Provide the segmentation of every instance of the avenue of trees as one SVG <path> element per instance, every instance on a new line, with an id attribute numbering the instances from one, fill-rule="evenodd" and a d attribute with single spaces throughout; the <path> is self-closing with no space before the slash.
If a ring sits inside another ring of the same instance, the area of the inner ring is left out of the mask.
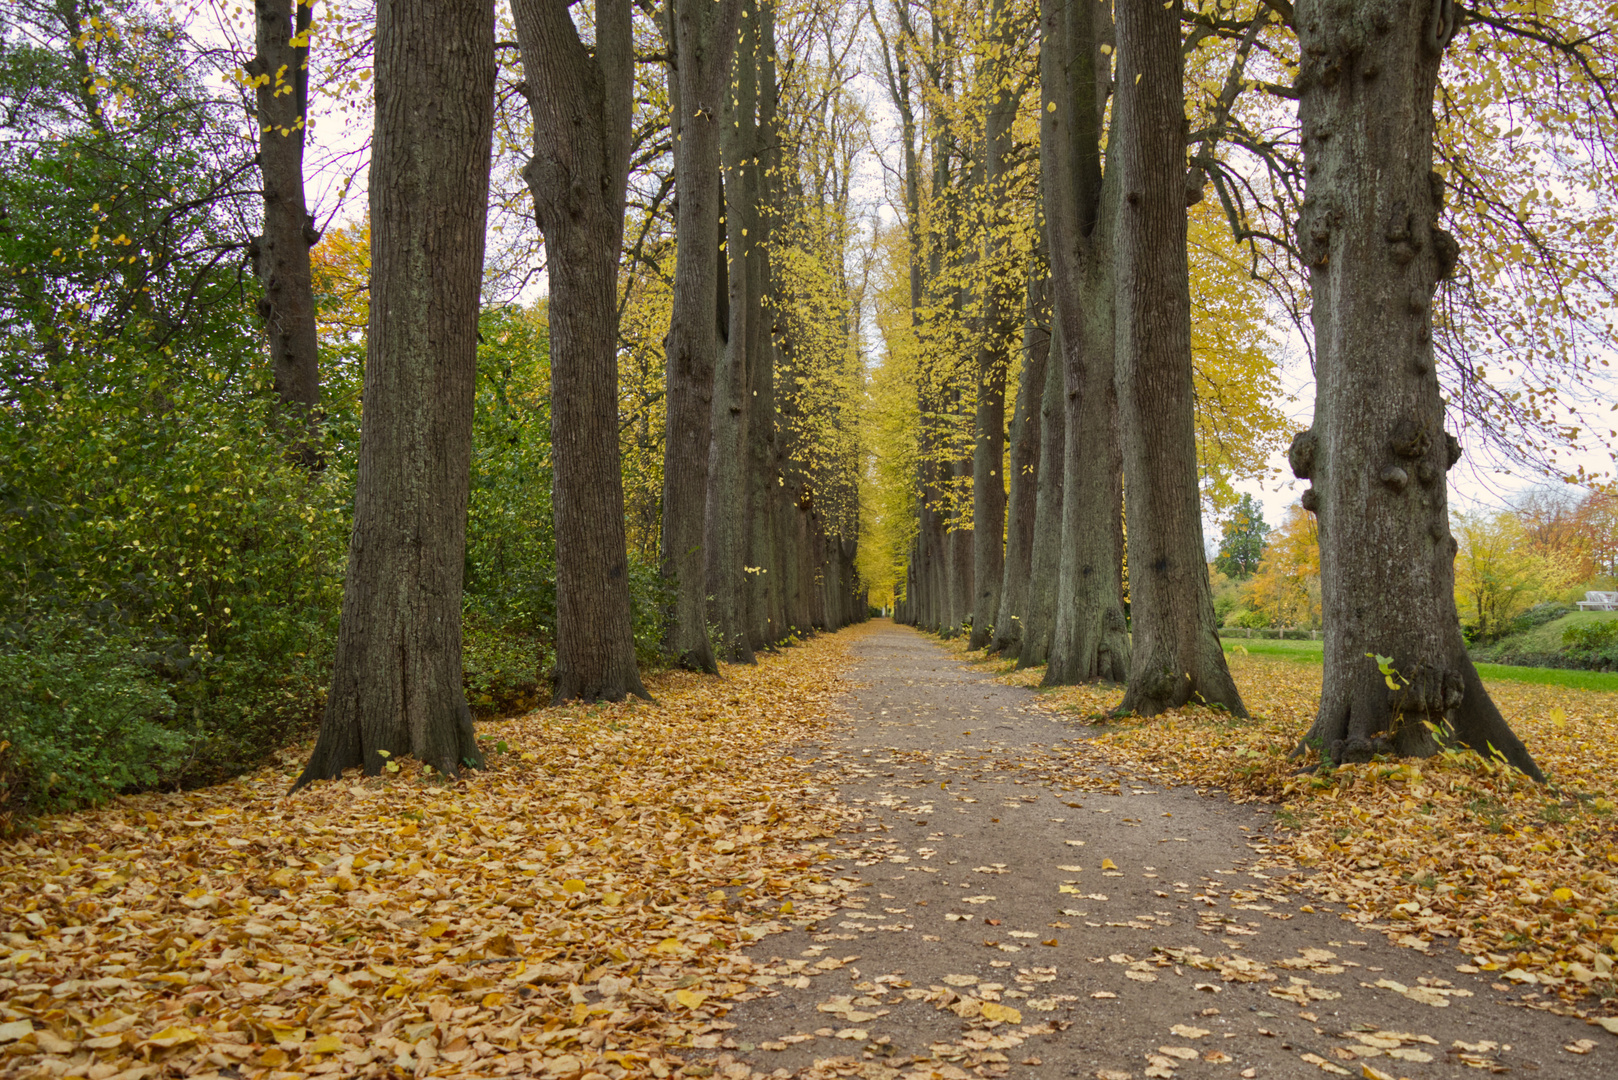
<path id="1" fill-rule="evenodd" d="M 266 0 L 193 27 L 157 5 L 19 0 L 0 16 L 0 687 L 17 706 L 0 727 L 0 810 L 73 804 L 138 784 L 196 782 L 248 763 L 318 716 L 320 737 L 299 784 L 412 757 L 447 776 L 481 764 L 473 714 L 518 702 L 643 696 L 648 666 L 710 671 L 891 603 L 899 619 L 1044 668 L 1048 684 L 1103 678 L 1126 684 L 1123 710 L 1148 715 L 1192 701 L 1245 712 L 1224 662 L 1202 520 L 1242 513 L 1234 488 L 1282 451 L 1310 486 L 1286 534 L 1317 526 L 1325 691 L 1309 743 L 1336 762 L 1460 741 L 1538 772 L 1477 679 L 1456 617 L 1456 551 L 1445 481 L 1466 437 L 1541 473 L 1588 437 L 1611 334 L 1616 53 L 1600 6 L 1400 0 L 1115 0 L 601 0 L 444 4 L 416 0 Z M 1276 361 L 1292 336 L 1307 342 L 1318 380 L 1312 427 L 1288 430 Z M 364 161 L 368 207 L 342 201 Z"/>
<path id="2" fill-rule="evenodd" d="M 1047 685 L 1101 677 L 1128 683 L 1122 710 L 1147 715 L 1191 700 L 1244 711 L 1219 648 L 1199 511 L 1235 509 L 1229 480 L 1256 474 L 1280 423 L 1265 401 L 1222 392 L 1272 375 L 1265 338 L 1289 319 L 1309 344 L 1316 377 L 1314 425 L 1290 439 L 1291 470 L 1312 483 L 1278 540 L 1317 552 L 1316 595 L 1286 600 L 1325 628 L 1321 711 L 1306 741 L 1335 762 L 1433 750 L 1436 738 L 1461 742 L 1539 773 L 1477 679 L 1456 613 L 1455 552 L 1444 478 L 1461 456 L 1460 431 L 1523 468 L 1587 479 L 1554 464 L 1569 445 L 1585 445 L 1605 405 L 1594 390 L 1612 347 L 1612 286 L 1600 247 L 1613 233 L 1614 60 L 1609 31 L 1597 6 L 1265 2 L 1022 6 L 907 2 L 876 10 L 883 78 L 905 143 L 892 157 L 904 209 L 881 326 L 895 365 L 872 395 L 884 430 L 916 427 L 904 474 L 878 469 L 890 491 L 905 483 L 915 496 L 880 500 L 897 618 L 1045 668 Z M 1258 572 L 1252 543 L 1224 571 Z"/>

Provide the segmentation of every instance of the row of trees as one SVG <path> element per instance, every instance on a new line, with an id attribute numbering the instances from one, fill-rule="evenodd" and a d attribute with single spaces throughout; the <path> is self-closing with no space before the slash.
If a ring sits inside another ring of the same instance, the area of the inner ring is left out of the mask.
<path id="1" fill-rule="evenodd" d="M 1317 378 L 1314 424 L 1290 444 L 1293 473 L 1313 482 L 1301 505 L 1318 522 L 1326 665 L 1320 713 L 1308 736 L 1334 761 L 1433 750 L 1435 729 L 1538 774 L 1476 677 L 1455 617 L 1454 552 L 1444 479 L 1461 449 L 1445 426 L 1447 393 L 1478 432 L 1501 431 L 1501 450 L 1544 467 L 1557 447 L 1580 438 L 1579 395 L 1612 339 L 1602 253 L 1574 239 L 1576 221 L 1606 236 L 1618 193 L 1598 165 L 1615 147 L 1614 59 L 1595 6 L 1463 8 L 1455 4 L 1120 3 L 1078 8 L 1051 0 L 1035 19 L 1005 4 L 897 4 L 880 27 L 886 83 L 905 139 L 901 180 L 910 319 L 886 326 L 890 355 L 905 356 L 920 430 L 908 455 L 907 499 L 885 499 L 909 514 L 898 617 L 1046 667 L 1048 684 L 1101 677 L 1127 682 L 1123 710 L 1149 714 L 1193 700 L 1244 711 L 1218 645 L 1200 523 L 1220 440 L 1208 437 L 1206 371 L 1220 367 L 1191 296 L 1240 294 L 1239 274 L 1309 332 Z M 1212 209 L 1229 229 L 1222 242 L 1245 254 L 1201 280 L 1192 224 Z M 1006 454 L 1003 392 L 1018 352 L 1023 358 Z M 1510 349 L 1509 371 L 1490 381 L 1485 363 Z M 1476 245 L 1464 262 L 1452 228 Z M 1367 656 L 1392 656 L 1391 677 Z"/>
<path id="2" fill-rule="evenodd" d="M 470 712 L 523 698 L 544 669 L 562 699 L 641 693 L 640 669 L 673 661 L 705 668 L 865 614 L 856 562 L 860 295 L 850 188 L 867 132 L 845 57 L 853 35 L 836 8 L 722 4 L 728 37 L 696 5 L 686 66 L 680 10 L 605 3 L 598 12 L 440 10 L 429 4 L 260 3 L 212 44 L 152 11 L 113 12 L 86 0 L 32 0 L 0 15 L 3 390 L 0 489 L 0 685 L 22 704 L 0 723 L 0 808 L 70 804 L 133 784 L 204 779 L 251 762 L 323 707 L 323 737 L 306 779 L 411 753 L 448 774 L 478 759 Z M 311 132 L 353 114 L 371 160 L 366 221 L 323 231 L 305 183 L 342 191 L 353 160 Z M 513 304 L 538 268 L 549 272 L 549 299 Z M 718 75 L 691 81 L 724 41 Z"/>
<path id="3" fill-rule="evenodd" d="M 866 611 L 855 572 L 856 518 L 838 507 L 855 455 L 838 451 L 842 397 L 814 401 L 812 382 L 852 363 L 853 324 L 836 219 L 846 211 L 849 163 L 824 93 L 816 111 L 783 111 L 772 10 L 737 0 L 680 3 L 642 12 L 619 0 L 600 0 L 588 21 L 552 4 L 518 2 L 511 6 L 533 150 L 522 172 L 543 238 L 549 292 L 550 416 L 555 562 L 555 699 L 617 699 L 644 691 L 636 652 L 623 472 L 619 451 L 621 317 L 645 257 L 656 274 L 658 247 L 673 247 L 664 366 L 659 568 L 666 587 L 661 646 L 668 661 L 712 673 L 718 652 L 736 661 L 812 627 L 841 627 Z M 448 774 L 481 762 L 462 685 L 460 624 L 472 381 L 495 110 L 494 7 L 452 11 L 404 1 L 377 9 L 376 124 L 371 163 L 371 312 L 354 520 L 333 679 L 316 748 L 298 783 L 336 776 L 351 766 L 377 773 L 391 756 L 410 755 Z M 641 222 L 627 276 L 620 262 L 635 159 L 650 166 L 665 154 L 673 160 Z M 640 65 L 653 33 L 661 45 L 662 111 L 639 115 Z M 815 275 L 794 276 L 798 249 L 833 279 L 831 311 L 815 311 Z M 808 310 L 840 320 L 842 332 L 825 341 L 781 313 Z M 670 244 L 657 235 L 658 202 L 674 193 Z M 425 131 L 413 119 L 431 109 L 441 119 Z M 464 266 L 430 253 L 454 250 Z"/>

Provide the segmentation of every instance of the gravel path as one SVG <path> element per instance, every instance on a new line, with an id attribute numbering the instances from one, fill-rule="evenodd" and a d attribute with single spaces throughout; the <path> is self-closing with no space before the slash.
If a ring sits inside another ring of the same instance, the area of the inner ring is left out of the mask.
<path id="1" fill-rule="evenodd" d="M 854 641 L 856 690 L 842 703 L 850 718 L 836 742 L 793 751 L 818 762 L 831 791 L 864 811 L 863 825 L 833 841 L 826 883 L 844 899 L 837 915 L 765 939 L 750 950 L 752 961 L 779 978 L 762 996 L 735 1006 L 711 1038 L 714 1057 L 685 1071 L 737 1078 L 755 1074 L 961 1080 L 968 1076 L 1101 1077 L 1447 1077 L 1506 1071 L 1558 1077 L 1618 1077 L 1618 1041 L 1583 1022 L 1508 1005 L 1490 974 L 1456 970 L 1469 959 L 1449 949 L 1420 954 L 1351 924 L 1294 890 L 1305 874 L 1270 845 L 1267 813 L 1186 789 L 1167 789 L 1115 772 L 1085 746 L 1095 730 L 1045 709 L 1034 691 L 997 684 L 920 634 L 883 622 Z"/>

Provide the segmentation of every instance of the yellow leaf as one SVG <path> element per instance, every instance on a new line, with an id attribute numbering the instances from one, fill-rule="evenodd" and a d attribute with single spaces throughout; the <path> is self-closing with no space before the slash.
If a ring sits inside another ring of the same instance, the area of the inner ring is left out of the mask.
<path id="1" fill-rule="evenodd" d="M 298 1044 L 303 1042 L 307 1036 L 307 1030 L 299 1026 L 298 1028 L 271 1028 L 271 1034 L 277 1044 Z"/>
<path id="2" fill-rule="evenodd" d="M 1564 710 L 1560 707 L 1556 707 L 1551 710 L 1550 716 L 1553 724 L 1558 729 L 1566 727 L 1567 722 L 1567 716 Z"/>
<path id="3" fill-rule="evenodd" d="M 694 1009 L 698 1007 L 707 999 L 708 995 L 704 992 L 687 989 L 682 989 L 675 992 L 675 998 L 679 1003 L 687 1008 Z"/>
<path id="4" fill-rule="evenodd" d="M 667 938 L 653 947 L 653 952 L 664 953 L 673 953 L 679 951 L 682 947 L 681 942 L 675 938 Z"/>
<path id="5" fill-rule="evenodd" d="M 569 893 L 577 893 L 581 892 L 587 887 L 585 881 L 578 879 L 569 879 L 563 882 L 562 886 L 565 891 Z"/>
<path id="6" fill-rule="evenodd" d="M 303 1048 L 306 1053 L 323 1054 L 330 1054 L 338 1052 L 346 1048 L 346 1045 L 340 1037 L 330 1034 L 319 1037 L 311 1042 L 305 1044 Z"/>
<path id="7" fill-rule="evenodd" d="M 1562 887 L 1553 891 L 1552 895 L 1555 900 L 1562 903 L 1566 903 L 1572 900 L 1574 895 L 1572 890 L 1566 887 Z"/>
<path id="8" fill-rule="evenodd" d="M 428 926 L 423 932 L 427 936 L 431 938 L 440 938 L 448 931 L 449 927 L 448 923 L 444 921 L 437 921 Z"/>
<path id="9" fill-rule="evenodd" d="M 1117 868 L 1116 864 L 1110 859 L 1103 859 L 1101 866 L 1102 870 L 1116 870 Z"/>
<path id="10" fill-rule="evenodd" d="M 996 1022 L 1004 1022 L 1014 1024 L 1020 1024 L 1022 1020 L 1022 1014 L 1017 1009 L 994 1002 L 985 1002 L 981 1007 L 981 1014 L 985 1019 Z"/>

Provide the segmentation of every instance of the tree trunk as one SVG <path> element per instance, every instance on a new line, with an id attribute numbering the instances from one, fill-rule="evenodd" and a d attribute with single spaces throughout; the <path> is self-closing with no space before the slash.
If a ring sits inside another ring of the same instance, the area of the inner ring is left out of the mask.
<path id="1" fill-rule="evenodd" d="M 974 529 L 953 528 L 948 531 L 945 538 L 947 547 L 946 584 L 947 593 L 944 635 L 951 638 L 958 636 L 969 623 L 972 615 L 973 586 L 972 577 L 974 554 Z M 964 458 L 951 461 L 952 490 L 959 497 L 962 492 L 972 490 L 974 474 L 972 458 Z"/>
<path id="2" fill-rule="evenodd" d="M 535 129 L 535 155 L 525 170 L 545 244 L 551 293 L 549 302 L 557 601 L 556 700 L 620 700 L 630 693 L 646 696 L 638 671 L 632 628 L 618 427 L 616 296 L 628 166 L 634 59 L 629 0 L 598 0 L 595 13 L 596 43 L 589 49 L 581 41 L 565 7 L 543 0 L 516 0 L 513 7 Z"/>
<path id="3" fill-rule="evenodd" d="M 1459 11 L 1450 1 L 1369 4 L 1363 0 L 1336 6 L 1305 0 L 1295 13 L 1304 63 L 1297 77 L 1308 185 L 1297 237 L 1310 272 L 1317 357 L 1317 402 L 1313 428 L 1295 438 L 1290 456 L 1296 475 L 1314 481 L 1303 503 L 1319 515 L 1325 662 L 1320 711 L 1307 739 L 1333 762 L 1364 761 L 1376 753 L 1427 754 L 1436 749 L 1435 735 L 1505 759 L 1537 780 L 1543 776 L 1484 689 L 1463 645 L 1453 594 L 1454 540 L 1449 531 L 1445 474 L 1460 456 L 1459 443 L 1444 431 L 1444 406 L 1431 343 L 1431 298 L 1459 255 L 1456 240 L 1439 227 L 1443 181 L 1432 169 L 1433 100 L 1442 54 L 1454 33 Z"/>
<path id="4" fill-rule="evenodd" d="M 1023 639 L 1022 624 L 1027 605 L 1038 495 L 1038 468 L 1041 446 L 1041 400 L 1050 350 L 1048 287 L 1044 276 L 1030 283 L 1023 346 L 1024 358 L 1010 435 L 1010 489 L 1006 546 L 999 608 L 988 649 L 1006 658 L 1018 657 Z"/>
<path id="5" fill-rule="evenodd" d="M 755 14 L 759 21 L 755 78 L 759 117 L 753 133 L 754 172 L 748 177 L 755 184 L 754 207 L 760 223 L 748 266 L 752 281 L 752 305 L 749 310 L 750 364 L 749 368 L 748 485 L 748 576 L 752 595 L 750 641 L 755 650 L 773 646 L 787 637 L 782 549 L 780 504 L 785 491 L 777 461 L 780 445 L 774 380 L 777 335 L 781 332 L 775 303 L 764 303 L 774 296 L 766 243 L 777 218 L 772 182 L 780 167 L 779 135 L 777 128 L 778 88 L 775 79 L 774 0 L 760 0 Z"/>
<path id="6" fill-rule="evenodd" d="M 1101 126 L 1108 90 L 1109 65 L 1101 51 L 1110 30 L 1103 9 L 1043 0 L 1041 70 L 1046 99 L 1056 108 L 1041 111 L 1041 167 L 1051 259 L 1053 316 L 1061 332 L 1052 338 L 1060 347 L 1053 365 L 1062 372 L 1064 428 L 1058 571 L 1044 685 L 1057 685 L 1097 678 L 1118 680 L 1127 672 L 1130 644 L 1122 608 L 1121 467 L 1113 360 L 1114 308 L 1113 238 L 1117 196 L 1115 170 L 1102 174 Z"/>
<path id="7" fill-rule="evenodd" d="M 718 347 L 716 320 L 720 253 L 718 243 L 721 201 L 719 127 L 724 113 L 740 0 L 669 0 L 667 25 L 671 57 L 669 91 L 674 140 L 677 248 L 670 329 L 666 340 L 667 378 L 661 569 L 673 592 L 673 604 L 665 625 L 664 647 L 671 661 L 679 666 L 712 673 L 718 671 L 708 635 L 704 538 L 716 359 Z"/>
<path id="8" fill-rule="evenodd" d="M 1053 323 L 1051 338 L 1052 358 L 1048 360 L 1040 405 L 1040 446 L 1033 537 L 1030 550 L 1027 599 L 1022 614 L 1018 669 L 1046 664 L 1053 630 L 1061 559 L 1061 530 L 1065 472 L 1065 364 L 1059 360 L 1063 352 L 1060 325 Z"/>
<path id="9" fill-rule="evenodd" d="M 1179 2 L 1166 7 L 1155 0 L 1121 0 L 1118 6 L 1118 69 L 1113 134 L 1123 194 L 1117 225 L 1117 356 L 1124 447 L 1133 656 L 1121 712 L 1148 716 L 1191 702 L 1222 706 L 1243 717 L 1247 712 L 1229 672 L 1217 633 L 1203 539 L 1196 448 L 1190 328 L 1184 99 Z"/>
<path id="10" fill-rule="evenodd" d="M 259 127 L 259 161 L 263 188 L 264 232 L 248 246 L 263 290 L 257 306 L 268 336 L 274 389 L 294 435 L 297 457 L 310 468 L 320 465 L 314 430 L 320 395 L 316 319 L 309 249 L 319 238 L 306 208 L 303 171 L 305 132 L 308 120 L 308 37 L 314 4 L 289 0 L 256 0 L 256 54 L 245 69 L 256 81 L 256 120 Z"/>
<path id="11" fill-rule="evenodd" d="M 376 110 L 370 181 L 372 233 L 371 317 L 354 519 L 334 673 L 317 745 L 295 788 L 360 765 L 368 776 L 378 774 L 389 759 L 409 755 L 449 776 L 482 763 L 462 682 L 461 612 L 477 337 L 491 149 L 494 74 L 493 3 L 444 5 L 424 0 L 388 0 L 378 6 L 375 59 Z"/>
<path id="12" fill-rule="evenodd" d="M 986 77 L 985 149 L 983 162 L 986 238 L 984 256 L 989 265 L 980 299 L 982 310 L 982 341 L 978 354 L 973 477 L 974 539 L 972 626 L 968 644 L 971 650 L 988 646 L 999 611 L 1005 556 L 1006 481 L 1002 471 L 1005 446 L 1005 392 L 1017 315 L 1009 283 L 1002 281 L 1002 262 L 1007 245 L 1011 210 L 1005 201 L 1015 97 L 1004 88 L 1005 68 L 1014 47 L 1011 22 L 1002 0 L 991 3 L 989 35 L 991 46 L 980 69 Z"/>
<path id="13" fill-rule="evenodd" d="M 758 363 L 756 323 L 762 313 L 757 306 L 754 248 L 761 240 L 757 210 L 758 166 L 754 164 L 755 136 L 757 18 L 751 2 L 744 2 L 734 76 L 725 103 L 720 139 L 724 178 L 724 227 L 728 325 L 715 369 L 705 529 L 707 620 L 719 627 L 719 658 L 731 662 L 754 663 L 750 608 L 754 591 L 749 587 L 746 559 L 748 544 L 748 462 L 752 365 Z"/>

